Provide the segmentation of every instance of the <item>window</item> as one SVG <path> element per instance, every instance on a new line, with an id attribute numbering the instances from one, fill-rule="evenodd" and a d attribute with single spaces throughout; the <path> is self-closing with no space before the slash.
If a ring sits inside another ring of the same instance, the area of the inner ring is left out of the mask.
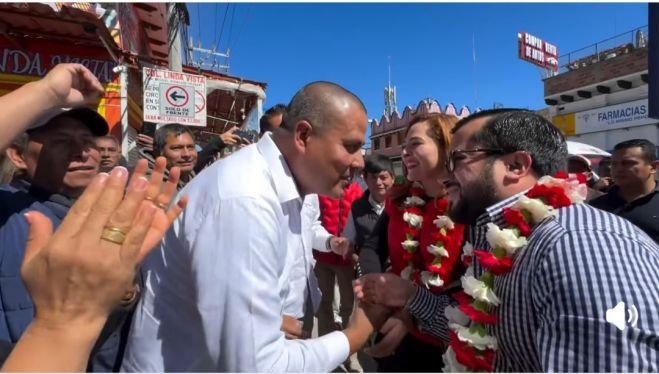
<path id="1" fill-rule="evenodd" d="M 374 138 L 372 141 L 372 149 L 374 150 L 378 150 L 379 148 L 380 138 L 378 137 L 379 138 Z"/>
<path id="2" fill-rule="evenodd" d="M 405 139 L 404 132 L 405 131 L 399 131 L 397 134 L 398 145 L 402 145 L 404 142 L 404 137 Z"/>
<path id="3" fill-rule="evenodd" d="M 390 148 L 391 146 L 391 135 L 387 135 L 385 138 L 385 148 Z"/>

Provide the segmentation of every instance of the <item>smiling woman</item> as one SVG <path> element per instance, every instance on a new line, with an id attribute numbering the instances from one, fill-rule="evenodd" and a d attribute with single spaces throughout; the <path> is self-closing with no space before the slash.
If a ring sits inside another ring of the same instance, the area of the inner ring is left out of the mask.
<path id="1" fill-rule="evenodd" d="M 418 115 L 412 119 L 406 131 L 402 157 L 408 182 L 395 186 L 373 231 L 361 247 L 360 260 L 362 271 L 369 274 L 363 279 L 378 279 L 388 267 L 385 259 L 390 258 L 390 271 L 385 275 L 391 279 L 391 292 L 400 296 L 401 305 L 386 305 L 401 308 L 418 287 L 428 288 L 435 293 L 442 293 L 455 278 L 459 265 L 459 253 L 463 239 L 463 227 L 452 223 L 445 215 L 448 207 L 443 184 L 446 173 L 445 166 L 451 139 L 450 132 L 459 119 L 455 116 L 439 113 Z M 368 350 L 378 361 L 378 372 L 433 372 L 442 370 L 441 360 L 428 359 L 442 350 L 443 343 L 421 332 L 405 309 L 388 320 L 377 340 L 379 342 Z"/>

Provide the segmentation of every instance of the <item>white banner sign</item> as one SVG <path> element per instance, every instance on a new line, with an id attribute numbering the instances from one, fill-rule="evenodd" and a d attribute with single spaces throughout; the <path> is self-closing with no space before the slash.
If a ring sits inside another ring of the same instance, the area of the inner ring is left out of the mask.
<path id="1" fill-rule="evenodd" d="M 647 98 L 626 103 L 585 111 L 576 113 L 575 120 L 576 134 L 589 133 L 644 125 L 656 123 L 658 120 L 648 118 L 649 109 Z"/>
<path id="2" fill-rule="evenodd" d="M 144 121 L 159 123 L 177 123 L 185 125 L 205 127 L 207 118 L 206 101 L 206 77 L 173 71 L 149 68 L 145 67 L 143 71 L 143 105 Z"/>

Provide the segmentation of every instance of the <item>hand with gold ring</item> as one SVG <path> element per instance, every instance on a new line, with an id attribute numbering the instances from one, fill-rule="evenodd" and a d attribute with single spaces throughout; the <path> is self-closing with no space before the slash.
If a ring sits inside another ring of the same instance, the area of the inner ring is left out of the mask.
<path id="1" fill-rule="evenodd" d="M 35 316 L 1 369 L 8 371 L 34 371 L 81 372 L 85 370 L 88 357 L 110 313 L 126 296 L 126 291 L 131 289 L 139 265 L 152 247 L 145 247 L 144 242 L 149 234 L 164 232 L 162 228 L 152 229 L 159 209 L 143 200 L 150 182 L 141 175 L 145 165 L 140 161 L 126 192 L 127 170 L 122 167 L 115 168 L 110 175 L 103 173 L 96 176 L 68 213 L 54 234 L 49 218 L 33 210 L 25 215 L 30 227 L 21 274 L 35 307 Z M 39 356 L 39 360 L 33 360 L 35 354 Z"/>

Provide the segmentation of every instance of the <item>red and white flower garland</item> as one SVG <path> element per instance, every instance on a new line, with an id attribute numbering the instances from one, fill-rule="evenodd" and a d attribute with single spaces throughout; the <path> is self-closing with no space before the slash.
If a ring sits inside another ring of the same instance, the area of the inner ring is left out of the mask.
<path id="1" fill-rule="evenodd" d="M 488 333 L 488 326 L 496 324 L 498 320 L 492 310 L 502 302 L 494 291 L 494 281 L 497 276 L 504 276 L 512 270 L 515 256 L 526 247 L 527 240 L 535 226 L 547 218 L 555 214 L 555 210 L 576 203 L 583 203 L 587 194 L 586 178 L 582 175 L 560 173 L 553 177 L 545 176 L 510 208 L 504 208 L 503 214 L 505 229 L 489 222 L 486 237 L 493 251 L 476 250 L 467 242 L 463 248 L 463 261 L 468 268 L 461 280 L 463 290 L 454 296 L 459 306 L 447 308 L 446 313 L 449 323 L 450 345 L 443 357 L 445 365 L 445 372 L 463 372 L 480 371 L 493 372 L 497 346 L 497 339 Z M 473 261 L 478 260 L 484 272 L 478 279 L 474 277 Z"/>
<path id="2" fill-rule="evenodd" d="M 448 207 L 448 199 L 442 198 L 436 202 L 438 215 L 433 222 L 437 230 L 431 234 L 432 242 L 425 250 L 431 255 L 432 260 L 428 263 L 419 252 L 419 234 L 424 221 L 424 212 L 423 208 L 427 203 L 422 197 L 425 193 L 419 185 L 415 184 L 410 190 L 410 196 L 403 201 L 403 219 L 408 225 L 405 229 L 406 240 L 401 243 L 404 250 L 404 259 L 408 265 L 401 271 L 401 277 L 428 288 L 435 287 L 441 287 L 446 282 L 442 277 L 442 273 L 449 275 L 446 269 L 442 270 L 443 259 L 458 255 L 463 232 L 462 228 L 456 229 L 456 226 L 450 218 L 445 215 Z"/>

